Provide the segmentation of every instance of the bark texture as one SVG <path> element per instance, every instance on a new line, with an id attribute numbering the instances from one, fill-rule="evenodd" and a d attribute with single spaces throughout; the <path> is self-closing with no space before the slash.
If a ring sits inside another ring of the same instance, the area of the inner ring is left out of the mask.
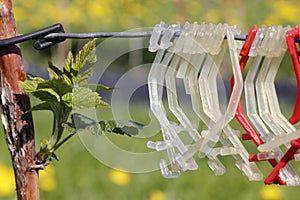
<path id="1" fill-rule="evenodd" d="M 31 113 L 25 113 L 30 107 L 30 102 L 28 94 L 19 86 L 18 82 L 26 80 L 26 75 L 24 71 L 21 53 L 20 49 L 18 45 L 13 45 L 11 46 L 0 49 L 1 75 L 1 101 L 2 113 L 1 118 L 4 128 L 6 141 L 11 155 L 13 168 L 14 169 L 16 185 L 17 196 L 19 200 L 36 200 L 40 198 L 39 193 L 38 171 L 35 166 L 35 156 L 34 133 L 33 122 Z M 13 13 L 11 0 L 0 0 L 0 39 L 3 39 L 13 37 L 17 35 L 16 25 Z"/>

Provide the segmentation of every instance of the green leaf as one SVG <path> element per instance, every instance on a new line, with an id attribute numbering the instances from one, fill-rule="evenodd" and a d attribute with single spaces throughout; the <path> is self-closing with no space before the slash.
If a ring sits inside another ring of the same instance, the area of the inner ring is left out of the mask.
<path id="1" fill-rule="evenodd" d="M 73 69 L 77 72 L 79 71 L 81 67 L 83 67 L 87 60 L 90 63 L 94 63 L 96 62 L 95 49 L 96 44 L 96 40 L 91 40 L 93 41 L 90 41 L 86 44 L 85 44 L 80 52 L 76 55 L 75 64 L 73 65 Z"/>
<path id="2" fill-rule="evenodd" d="M 47 110 L 51 110 L 52 112 L 52 108 L 49 103 L 41 103 L 36 105 L 35 105 L 28 111 L 32 111 Z"/>
<path id="3" fill-rule="evenodd" d="M 80 70 L 76 77 L 76 83 L 79 84 L 83 84 L 87 83 L 88 79 L 89 80 L 93 73 L 93 70 L 90 66 L 88 69 Z"/>
<path id="4" fill-rule="evenodd" d="M 75 129 L 82 130 L 88 130 L 93 134 L 102 134 L 102 132 L 114 133 L 119 134 L 131 136 L 133 135 L 137 135 L 139 131 L 143 128 L 143 125 L 139 123 L 132 121 L 125 121 L 103 120 L 98 122 L 84 115 L 77 113 L 71 114 L 71 118 L 72 122 L 67 124 L 71 127 Z"/>
<path id="5" fill-rule="evenodd" d="M 62 97 L 63 102 L 69 107 L 72 107 L 73 105 L 73 95 L 70 91 L 70 93 L 67 93 L 64 95 Z"/>
<path id="6" fill-rule="evenodd" d="M 59 96 L 53 89 L 49 88 L 43 88 L 45 89 L 40 89 L 34 92 L 32 92 L 33 95 L 42 101 L 51 102 L 60 102 L 60 98 Z"/>
<path id="7" fill-rule="evenodd" d="M 68 85 L 73 86 L 74 84 L 73 80 L 69 77 L 67 75 L 63 74 L 63 76 L 62 76 L 64 80 Z"/>
<path id="8" fill-rule="evenodd" d="M 27 74 L 27 79 L 30 81 L 35 81 L 37 83 L 41 83 L 45 81 L 46 80 L 40 77 L 34 77 L 29 74 Z"/>
<path id="9" fill-rule="evenodd" d="M 105 90 L 110 90 L 110 87 L 100 84 L 88 84 L 88 81 L 91 77 L 93 73 L 92 65 L 96 62 L 95 50 L 96 44 L 96 39 L 87 43 L 78 54 L 74 58 L 73 54 L 69 51 L 62 70 L 50 61 L 48 62 L 49 81 L 39 77 L 28 76 L 28 80 L 24 82 L 20 82 L 20 85 L 25 89 L 43 102 L 32 107 L 28 112 L 42 110 L 49 110 L 53 112 L 53 129 L 49 140 L 43 139 L 40 141 L 41 148 L 37 155 L 37 160 L 44 162 L 51 160 L 51 157 L 55 156 L 54 151 L 58 148 L 74 135 L 78 129 L 86 129 L 94 134 L 100 134 L 103 132 L 109 132 L 131 136 L 137 134 L 140 128 L 140 124 L 134 122 L 112 121 L 96 121 L 82 115 L 74 113 L 71 117 L 71 122 L 67 122 L 72 111 L 76 109 L 84 109 L 100 107 L 109 107 L 109 105 L 101 99 L 99 92 Z M 72 133 L 63 138 L 62 136 L 64 131 Z"/>
<path id="10" fill-rule="evenodd" d="M 63 69 L 64 72 L 70 72 L 73 64 L 73 54 L 70 52 L 69 52 L 66 59 L 65 58 L 65 63 Z"/>
<path id="11" fill-rule="evenodd" d="M 27 80 L 23 82 L 21 81 L 19 81 L 19 83 L 23 89 L 24 89 L 28 92 L 31 93 L 36 91 L 38 84 L 36 81 Z"/>
<path id="12" fill-rule="evenodd" d="M 72 91 L 72 85 L 69 85 L 64 79 L 60 77 L 61 78 L 54 78 L 46 81 L 42 83 L 38 84 L 38 90 L 47 89 L 51 89 L 56 92 L 59 96 L 60 97 L 67 93 Z"/>
<path id="13" fill-rule="evenodd" d="M 63 73 L 59 68 L 50 61 L 48 63 L 48 70 L 50 79 L 56 78 L 60 78 L 58 77 L 61 76 Z"/>
<path id="14" fill-rule="evenodd" d="M 74 87 L 71 93 L 68 93 L 63 96 L 62 99 L 68 106 L 73 108 L 74 109 L 84 109 L 96 107 L 109 107 L 109 105 L 105 102 L 101 100 L 101 98 L 97 92 L 93 92 L 91 89 L 83 87 Z"/>

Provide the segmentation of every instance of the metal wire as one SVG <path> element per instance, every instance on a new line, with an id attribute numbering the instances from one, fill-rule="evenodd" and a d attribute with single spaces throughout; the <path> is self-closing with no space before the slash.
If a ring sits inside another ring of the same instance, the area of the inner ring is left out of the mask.
<path id="1" fill-rule="evenodd" d="M 116 38 L 134 38 L 151 37 L 152 31 L 136 32 L 106 32 L 84 33 L 65 33 L 62 25 L 58 23 L 53 25 L 34 32 L 16 36 L 16 37 L 0 40 L 0 48 L 4 48 L 8 46 L 27 41 L 28 40 L 35 40 L 33 47 L 38 50 L 41 50 L 61 42 L 67 39 L 80 39 L 103 38 L 107 38 L 111 37 Z M 245 41 L 248 35 L 235 35 L 235 40 Z M 296 38 L 294 42 L 300 43 L 300 38 Z M 179 36 L 181 32 L 179 30 L 174 36 Z M 225 38 L 226 40 L 226 35 Z"/>
<path id="2" fill-rule="evenodd" d="M 52 39 L 56 38 L 67 39 L 81 39 L 100 38 L 106 38 L 110 37 L 119 38 L 130 38 L 147 37 L 151 37 L 152 31 L 147 31 L 143 32 L 105 32 L 85 33 L 52 33 L 45 36 L 44 39 Z M 247 36 L 248 35 L 235 35 L 235 39 L 238 40 L 246 40 Z M 179 36 L 181 32 L 177 32 L 176 31 L 175 36 Z"/>
<path id="3" fill-rule="evenodd" d="M 60 38 L 67 39 L 81 39 L 100 38 L 106 38 L 110 37 L 121 38 L 127 38 L 146 37 L 150 37 L 152 33 L 151 31 L 146 31 L 148 32 L 105 32 L 87 33 L 52 33 L 43 37 L 46 39 Z"/>

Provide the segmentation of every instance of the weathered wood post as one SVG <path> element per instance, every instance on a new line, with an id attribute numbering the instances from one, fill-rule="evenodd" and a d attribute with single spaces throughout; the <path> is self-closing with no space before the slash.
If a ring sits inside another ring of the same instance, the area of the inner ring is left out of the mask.
<path id="1" fill-rule="evenodd" d="M 25 113 L 30 107 L 29 95 L 19 86 L 18 82 L 26 80 L 26 75 L 23 69 L 23 63 L 20 49 L 18 45 L 13 45 L 6 48 L 0 48 L 1 74 L 1 101 L 2 113 L 1 117 L 4 128 L 6 140 L 11 156 L 15 177 L 17 194 L 18 200 L 36 200 L 40 198 L 39 190 L 38 171 L 35 167 L 35 156 L 34 133 L 33 122 L 31 113 Z M 12 4 L 11 0 L 0 0 L 0 39 L 3 39 L 13 37 L 17 35 L 16 25 L 12 8 Z"/>

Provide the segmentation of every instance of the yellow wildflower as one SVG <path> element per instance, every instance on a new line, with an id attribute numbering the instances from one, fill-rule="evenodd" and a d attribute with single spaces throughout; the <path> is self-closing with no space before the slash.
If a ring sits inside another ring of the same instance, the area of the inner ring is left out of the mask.
<path id="1" fill-rule="evenodd" d="M 274 1 L 276 2 L 272 2 L 272 4 L 276 12 L 276 14 L 280 16 L 283 20 L 287 20 L 287 21 L 296 23 L 298 22 L 297 18 L 294 17 L 297 16 L 300 10 L 299 7 L 295 6 L 295 2 L 283 1 Z"/>
<path id="2" fill-rule="evenodd" d="M 300 8 L 296 6 L 295 7 L 295 3 L 291 1 L 286 1 L 282 0 L 280 1 L 269 1 L 270 7 L 271 9 L 272 7 L 272 11 L 267 17 L 264 21 L 264 23 L 265 23 L 270 26 L 270 25 L 274 24 L 289 23 L 297 24 L 297 22 L 298 22 L 296 17 L 300 10 Z"/>
<path id="3" fill-rule="evenodd" d="M 41 170 L 39 173 L 40 181 L 40 188 L 45 191 L 51 191 L 55 189 L 56 187 L 56 181 L 54 177 L 55 171 L 55 170 L 52 165 L 50 165 L 46 167 L 45 170 Z"/>
<path id="4" fill-rule="evenodd" d="M 15 185 L 13 169 L 10 167 L 4 165 L 0 163 L 0 196 L 8 196 L 12 195 L 15 191 Z"/>
<path id="5" fill-rule="evenodd" d="M 207 10 L 204 15 L 204 20 L 210 23 L 218 23 L 220 20 L 220 14 L 219 10 L 214 8 L 211 8 Z"/>
<path id="6" fill-rule="evenodd" d="M 165 197 L 164 193 L 159 190 L 157 190 L 153 191 L 150 195 L 150 200 L 165 200 Z"/>
<path id="7" fill-rule="evenodd" d="M 120 186 L 124 186 L 128 185 L 131 179 L 131 177 L 129 173 L 122 171 L 114 169 L 112 169 L 111 171 L 110 169 L 109 175 L 109 179 L 115 184 Z"/>
<path id="8" fill-rule="evenodd" d="M 261 198 L 264 200 L 278 200 L 282 199 L 283 194 L 282 193 L 282 192 L 278 186 L 274 185 L 265 185 L 267 186 L 263 186 L 260 191 Z"/>

